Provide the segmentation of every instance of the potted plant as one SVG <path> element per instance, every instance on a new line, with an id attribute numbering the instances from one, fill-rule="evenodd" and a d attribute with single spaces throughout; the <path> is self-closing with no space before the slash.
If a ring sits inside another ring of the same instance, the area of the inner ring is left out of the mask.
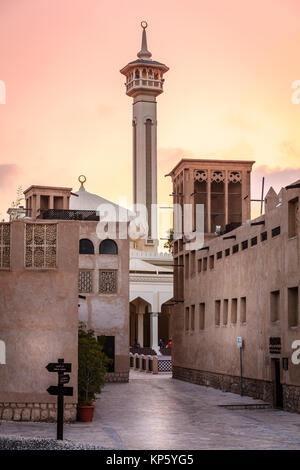
<path id="1" fill-rule="evenodd" d="M 89 422 L 93 420 L 94 407 L 94 403 L 96 399 L 96 394 L 100 394 L 104 384 L 104 379 L 110 360 L 104 353 L 102 347 L 98 342 L 92 329 L 86 329 L 86 326 L 83 322 L 79 324 L 78 339 L 78 421 Z"/>

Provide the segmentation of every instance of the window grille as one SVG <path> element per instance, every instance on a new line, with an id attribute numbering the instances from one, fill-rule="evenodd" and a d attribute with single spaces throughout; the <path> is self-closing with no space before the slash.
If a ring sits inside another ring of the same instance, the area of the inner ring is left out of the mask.
<path id="1" fill-rule="evenodd" d="M 56 268 L 57 242 L 57 224 L 26 224 L 25 243 L 25 268 L 39 268 L 43 269 L 52 268 Z"/>
<path id="2" fill-rule="evenodd" d="M 102 294 L 112 294 L 117 292 L 117 270 L 100 270 L 99 273 L 99 293 Z"/>
<path id="3" fill-rule="evenodd" d="M 0 268 L 10 268 L 10 224 L 0 224 Z"/>
<path id="4" fill-rule="evenodd" d="M 78 288 L 80 293 L 88 293 L 92 292 L 92 271 L 82 270 L 79 271 Z"/>

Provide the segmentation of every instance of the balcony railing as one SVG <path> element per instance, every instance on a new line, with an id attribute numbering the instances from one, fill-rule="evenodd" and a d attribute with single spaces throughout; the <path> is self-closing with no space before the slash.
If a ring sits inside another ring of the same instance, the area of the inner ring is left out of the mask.
<path id="1" fill-rule="evenodd" d="M 133 370 L 146 373 L 159 374 L 168 373 L 168 374 L 172 372 L 172 361 L 171 356 L 165 356 L 149 355 L 139 354 L 135 353 L 135 354 L 130 353 L 130 366 Z"/>
<path id="2" fill-rule="evenodd" d="M 138 88 L 143 87 L 147 88 L 158 89 L 156 88 L 163 90 L 163 80 L 146 79 L 140 78 L 136 78 L 126 83 L 127 91 L 131 90 L 133 88 Z"/>
<path id="3" fill-rule="evenodd" d="M 96 211 L 90 210 L 73 210 L 51 209 L 47 209 L 45 210 L 41 209 L 39 214 L 37 218 L 40 219 L 45 219 L 68 220 L 73 220 L 96 221 L 100 221 L 99 216 Z"/>

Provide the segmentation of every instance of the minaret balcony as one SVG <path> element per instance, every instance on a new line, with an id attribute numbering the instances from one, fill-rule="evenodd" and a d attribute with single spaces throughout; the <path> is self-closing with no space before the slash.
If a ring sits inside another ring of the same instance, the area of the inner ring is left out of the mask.
<path id="1" fill-rule="evenodd" d="M 135 78 L 130 81 L 126 83 L 125 82 L 126 88 L 126 92 L 129 93 L 134 92 L 134 90 L 142 88 L 143 89 L 154 90 L 160 93 L 163 92 L 163 85 L 164 79 L 158 79 L 158 80 L 146 78 Z"/>

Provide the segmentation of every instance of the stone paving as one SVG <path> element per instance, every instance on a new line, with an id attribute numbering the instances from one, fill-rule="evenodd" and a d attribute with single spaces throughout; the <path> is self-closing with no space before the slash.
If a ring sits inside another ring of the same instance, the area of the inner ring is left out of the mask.
<path id="1" fill-rule="evenodd" d="M 251 409 L 233 410 L 220 407 L 220 405 L 245 404 L 258 404 L 263 402 L 249 398 L 173 379 L 169 374 L 157 376 L 138 372 L 130 372 L 130 382 L 121 384 L 111 383 L 106 385 L 96 406 L 94 422 L 65 425 L 65 439 L 93 444 L 112 449 L 173 449 L 177 450 L 216 449 L 300 449 L 300 415 L 271 409 Z M 2 422 L 0 426 L 0 436 L 4 434 L 54 438 L 56 429 L 55 424 L 39 423 Z"/>

